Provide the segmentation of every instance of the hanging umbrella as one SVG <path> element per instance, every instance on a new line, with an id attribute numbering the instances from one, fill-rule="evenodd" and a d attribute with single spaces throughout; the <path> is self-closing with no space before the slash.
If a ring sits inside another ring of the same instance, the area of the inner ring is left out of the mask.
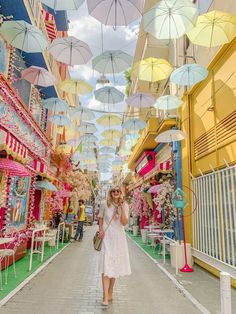
<path id="1" fill-rule="evenodd" d="M 94 133 L 98 130 L 97 129 L 95 125 L 96 124 L 88 123 L 83 122 L 77 129 L 79 132 L 86 133 Z"/>
<path id="2" fill-rule="evenodd" d="M 92 160 L 96 158 L 94 157 L 96 157 L 94 152 L 90 151 L 86 151 L 88 152 L 82 152 L 84 153 L 80 154 L 80 158 L 81 162 L 83 160 Z"/>
<path id="3" fill-rule="evenodd" d="M 150 193 L 158 193 L 163 187 L 163 185 L 161 184 L 153 186 L 150 188 L 149 188 L 147 192 Z"/>
<path id="4" fill-rule="evenodd" d="M 121 120 L 118 116 L 111 114 L 106 114 L 102 116 L 98 119 L 97 118 L 97 123 L 105 126 L 109 126 L 109 127 L 113 125 L 119 125 L 121 124 Z"/>
<path id="5" fill-rule="evenodd" d="M 122 160 L 116 159 L 118 160 L 114 160 L 112 163 L 112 166 L 123 166 L 124 162 Z"/>
<path id="6" fill-rule="evenodd" d="M 42 180 L 44 181 L 36 181 L 35 185 L 36 189 L 44 189 L 50 191 L 54 191 L 54 192 L 58 190 L 55 185 L 54 185 L 50 182 L 46 180 Z"/>
<path id="7" fill-rule="evenodd" d="M 61 90 L 68 93 L 75 94 L 77 95 L 90 93 L 92 91 L 93 87 L 87 83 L 81 80 L 77 80 L 71 79 L 70 80 L 66 80 L 62 82 L 61 82 L 60 86 Z"/>
<path id="8" fill-rule="evenodd" d="M 111 154 L 115 153 L 115 149 L 111 147 L 107 146 L 104 146 L 99 149 L 99 153 Z"/>
<path id="9" fill-rule="evenodd" d="M 41 0 L 42 2 L 42 3 L 56 11 L 76 10 L 83 4 L 84 0 Z"/>
<path id="10" fill-rule="evenodd" d="M 156 103 L 154 105 L 155 108 L 165 110 L 169 110 L 178 108 L 182 104 L 182 100 L 176 96 L 172 95 L 166 95 L 158 98 Z"/>
<path id="11" fill-rule="evenodd" d="M 156 142 L 161 143 L 168 143 L 178 141 L 180 141 L 186 138 L 187 138 L 187 134 L 184 132 L 180 130 L 168 130 L 158 135 L 155 139 Z"/>
<path id="12" fill-rule="evenodd" d="M 191 86 L 205 79 L 208 75 L 208 71 L 203 67 L 197 64 L 186 64 L 178 68 L 174 71 L 172 73 L 170 77 L 170 81 L 178 85 L 185 86 Z"/>
<path id="13" fill-rule="evenodd" d="M 126 103 L 130 106 L 139 108 L 139 109 L 147 107 L 151 107 L 155 102 L 155 98 L 150 94 L 144 93 L 136 93 L 130 97 L 126 99 Z"/>
<path id="14" fill-rule="evenodd" d="M 220 46 L 224 44 L 229 42 L 235 38 L 236 34 L 236 16 L 226 12 L 215 10 L 204 14 L 198 17 L 195 27 L 190 30 L 187 34 L 188 38 L 195 44 L 211 48 L 211 47 Z"/>
<path id="15" fill-rule="evenodd" d="M 115 27 L 118 26 L 125 26 L 129 24 L 137 19 L 142 15 L 144 3 L 144 0 L 121 0 L 117 1 L 111 0 L 87 0 L 87 3 L 89 14 L 95 18 L 103 24 L 107 25 L 111 25 Z"/>
<path id="16" fill-rule="evenodd" d="M 98 159 L 100 161 L 105 160 L 103 161 L 107 160 L 108 162 L 108 160 L 113 158 L 113 156 L 109 154 L 99 154 Z"/>
<path id="17" fill-rule="evenodd" d="M 69 107 L 66 101 L 62 100 L 58 98 L 48 98 L 50 99 L 43 100 L 42 103 L 43 105 L 46 109 L 51 110 L 55 112 L 67 112 L 69 109 Z"/>
<path id="18" fill-rule="evenodd" d="M 104 139 L 99 142 L 100 145 L 111 146 L 116 146 L 119 144 L 117 142 L 111 139 Z"/>
<path id="19" fill-rule="evenodd" d="M 137 63 L 133 66 L 132 73 L 136 76 L 141 80 L 152 82 L 163 80 L 168 78 L 173 70 L 173 68 L 170 63 L 166 60 L 165 59 L 153 58 L 146 58 Z"/>
<path id="20" fill-rule="evenodd" d="M 71 66 L 83 64 L 86 64 L 92 57 L 92 53 L 89 47 L 85 42 L 81 41 L 76 38 L 72 36 L 68 36 L 68 37 L 57 38 L 53 40 L 48 49 L 52 56 L 58 61 Z"/>
<path id="21" fill-rule="evenodd" d="M 91 110 L 84 107 L 80 107 L 76 108 L 72 108 L 70 111 L 70 114 L 71 118 L 75 118 L 81 121 L 89 121 L 95 119 L 95 114 Z"/>
<path id="22" fill-rule="evenodd" d="M 135 131 L 135 132 L 140 130 L 146 127 L 146 123 L 143 120 L 139 119 L 131 119 L 127 120 L 124 124 L 123 122 L 123 127 L 128 130 L 131 131 Z"/>
<path id="23" fill-rule="evenodd" d="M 92 60 L 92 68 L 103 74 L 109 74 L 119 73 L 125 70 L 131 66 L 133 58 L 131 56 L 124 52 L 120 50 L 108 50 L 96 57 Z"/>
<path id="24" fill-rule="evenodd" d="M 54 85 L 56 81 L 54 76 L 44 68 L 35 66 L 32 66 L 26 69 L 21 72 L 21 78 L 26 80 L 32 84 L 44 87 L 48 87 Z"/>
<path id="25" fill-rule="evenodd" d="M 6 172 L 9 176 L 20 176 L 24 177 L 26 176 L 30 176 L 30 172 L 21 164 L 17 162 L 10 159 L 2 158 L 0 158 L 0 171 Z"/>
<path id="26" fill-rule="evenodd" d="M 198 15 L 198 10 L 196 6 L 189 0 L 161 0 L 156 3 L 151 9 L 144 14 L 143 18 L 144 30 L 147 32 L 152 34 L 155 38 L 160 39 L 173 39 L 181 37 L 183 35 L 193 27 Z"/>
<path id="27" fill-rule="evenodd" d="M 67 144 L 71 146 L 76 147 L 80 144 L 80 140 L 76 138 L 77 139 L 73 138 L 75 139 L 71 139 L 67 141 Z"/>
<path id="28" fill-rule="evenodd" d="M 124 99 L 124 94 L 114 87 L 106 86 L 99 89 L 94 92 L 95 98 L 97 100 L 103 103 L 110 104 L 115 104 L 123 101 Z"/>
<path id="29" fill-rule="evenodd" d="M 70 119 L 67 117 L 63 115 L 57 114 L 58 115 L 53 115 L 49 120 L 54 124 L 59 126 L 63 126 L 70 125 L 71 123 Z"/>
<path id="30" fill-rule="evenodd" d="M 99 139 L 94 135 L 92 134 L 86 134 L 84 135 L 79 137 L 79 140 L 82 142 L 95 142 Z"/>
<path id="31" fill-rule="evenodd" d="M 48 45 L 47 39 L 43 34 L 40 29 L 22 20 L 15 21 L 5 21 L 2 25 L 0 29 L 0 33 L 7 42 L 14 47 L 26 52 L 31 53 L 35 53 L 44 51 Z"/>
<path id="32" fill-rule="evenodd" d="M 101 135 L 106 138 L 109 139 L 119 138 L 122 137 L 122 132 L 118 131 L 120 130 L 112 129 L 108 129 L 110 130 L 107 130 L 103 132 L 102 133 Z"/>

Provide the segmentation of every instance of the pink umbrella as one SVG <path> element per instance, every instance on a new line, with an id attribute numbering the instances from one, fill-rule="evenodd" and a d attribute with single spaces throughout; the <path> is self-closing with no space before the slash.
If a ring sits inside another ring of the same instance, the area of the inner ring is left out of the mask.
<path id="1" fill-rule="evenodd" d="M 158 193 L 163 187 L 163 185 L 161 184 L 153 186 L 150 188 L 149 189 L 147 192 L 150 193 Z"/>
<path id="2" fill-rule="evenodd" d="M 10 159 L 0 158 L 0 171 L 8 172 L 7 173 L 8 175 L 13 176 L 30 176 L 30 174 L 28 170 L 21 164 L 17 162 Z"/>
<path id="3" fill-rule="evenodd" d="M 26 80 L 30 82 L 32 84 L 44 87 L 48 87 L 54 85 L 56 80 L 54 76 L 44 68 L 35 66 L 32 66 L 26 69 L 21 72 L 21 77 Z"/>

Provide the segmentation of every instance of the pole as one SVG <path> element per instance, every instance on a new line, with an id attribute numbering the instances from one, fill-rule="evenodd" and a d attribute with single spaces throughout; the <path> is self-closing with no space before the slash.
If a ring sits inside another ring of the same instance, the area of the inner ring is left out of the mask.
<path id="1" fill-rule="evenodd" d="M 230 274 L 226 272 L 221 272 L 220 275 L 220 285 L 221 303 L 221 314 L 230 314 L 232 313 L 231 302 L 231 281 Z"/>

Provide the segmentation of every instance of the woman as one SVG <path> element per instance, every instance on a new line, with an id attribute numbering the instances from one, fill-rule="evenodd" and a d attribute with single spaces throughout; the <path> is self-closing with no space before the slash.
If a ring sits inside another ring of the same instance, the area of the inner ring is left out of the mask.
<path id="1" fill-rule="evenodd" d="M 103 293 L 103 300 L 102 305 L 108 306 L 108 302 L 112 300 L 113 288 L 116 280 L 119 276 L 130 275 L 131 273 L 129 258 L 128 249 L 124 227 L 128 222 L 129 206 L 123 200 L 121 191 L 119 187 L 115 187 L 109 190 L 107 201 L 103 203 L 100 209 L 98 217 L 99 217 L 99 237 L 104 239 L 103 240 L 100 256 L 99 271 L 102 275 Z"/>

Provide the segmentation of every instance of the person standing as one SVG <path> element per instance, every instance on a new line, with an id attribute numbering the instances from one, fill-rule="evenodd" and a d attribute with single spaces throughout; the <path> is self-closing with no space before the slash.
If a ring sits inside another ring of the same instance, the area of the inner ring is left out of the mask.
<path id="1" fill-rule="evenodd" d="M 82 241 L 83 237 L 83 229 L 85 218 L 85 207 L 84 202 L 83 200 L 79 200 L 79 207 L 77 215 L 78 216 L 77 220 L 78 218 L 78 224 L 75 236 L 74 240 L 75 239 L 76 241 L 79 236 L 79 241 Z"/>
<path id="2" fill-rule="evenodd" d="M 107 201 L 101 204 L 101 206 L 98 217 L 99 217 L 99 237 L 103 239 L 100 255 L 99 267 L 99 271 L 102 275 L 103 297 L 102 305 L 107 306 L 112 299 L 113 290 L 116 279 L 122 276 L 131 274 L 131 272 L 127 242 L 124 227 L 128 223 L 129 207 L 127 203 L 123 201 L 121 190 L 119 187 L 115 187 L 109 190 Z"/>

